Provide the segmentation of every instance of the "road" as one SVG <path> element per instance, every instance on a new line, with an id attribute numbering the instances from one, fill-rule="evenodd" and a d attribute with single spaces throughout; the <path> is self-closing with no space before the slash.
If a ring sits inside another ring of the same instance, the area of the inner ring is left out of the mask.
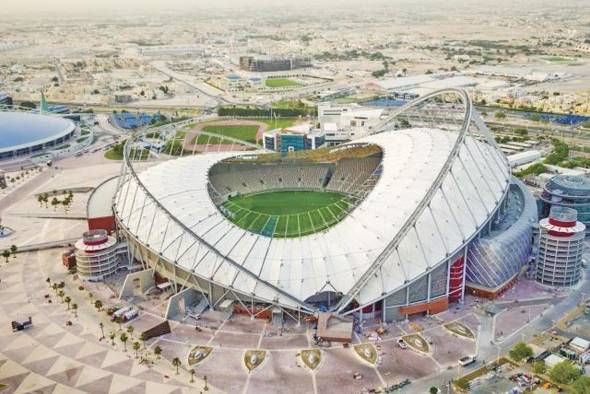
<path id="1" fill-rule="evenodd" d="M 41 173 L 37 175 L 32 179 L 28 181 L 12 191 L 7 195 L 1 198 L 0 199 L 0 218 L 3 211 L 11 205 L 23 199 L 38 187 L 56 174 L 56 170 L 53 168 L 48 168 Z"/>
<path id="2" fill-rule="evenodd" d="M 533 335 L 550 329 L 569 312 L 578 306 L 590 292 L 590 266 L 585 272 L 583 281 L 571 293 L 545 312 L 535 318 L 528 324 L 499 343 L 493 342 L 493 318 L 486 316 L 480 316 L 480 323 L 476 354 L 478 363 L 464 368 L 459 367 L 442 371 L 437 374 L 413 382 L 406 390 L 401 391 L 405 393 L 427 393 L 430 387 L 434 386 L 441 387 L 457 377 L 480 367 L 483 362 L 495 360 L 500 355 L 506 354 L 515 344 L 525 338 L 533 338 Z"/>
<path id="3" fill-rule="evenodd" d="M 209 108 L 214 108 L 220 104 L 227 103 L 229 102 L 219 94 L 214 93 L 205 87 L 202 83 L 198 83 L 190 79 L 190 77 L 176 72 L 170 69 L 166 66 L 165 62 L 152 62 L 151 64 L 155 69 L 159 71 L 163 74 L 180 82 L 196 90 L 201 94 L 208 97 L 211 101 L 207 106 Z"/>

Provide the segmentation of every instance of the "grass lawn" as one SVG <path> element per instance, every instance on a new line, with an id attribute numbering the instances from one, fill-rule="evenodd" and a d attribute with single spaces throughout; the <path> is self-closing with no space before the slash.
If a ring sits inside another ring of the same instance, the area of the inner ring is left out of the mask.
<path id="1" fill-rule="evenodd" d="M 265 81 L 265 85 L 270 88 L 274 88 L 289 87 L 297 86 L 301 85 L 297 82 L 293 80 L 285 78 L 267 78 Z"/>
<path id="2" fill-rule="evenodd" d="M 239 226 L 259 234 L 276 237 L 293 237 L 313 233 L 327 228 L 338 222 L 345 216 L 343 210 L 338 204 L 346 205 L 346 196 L 342 193 L 314 191 L 276 191 L 235 197 L 222 204 L 230 219 Z"/>
<path id="3" fill-rule="evenodd" d="M 297 119 L 295 118 L 280 118 L 272 119 L 268 118 L 266 119 L 251 119 L 253 120 L 262 122 L 266 124 L 267 124 L 268 128 L 272 130 L 272 129 L 281 128 L 285 128 L 293 126 L 296 123 Z"/>
<path id="4" fill-rule="evenodd" d="M 213 145 L 217 145 L 222 143 L 223 139 L 218 137 L 214 137 L 206 135 L 198 135 L 194 137 L 193 137 L 191 141 L 192 144 L 202 145 L 206 145 L 208 144 Z"/>
<path id="5" fill-rule="evenodd" d="M 123 153 L 115 148 L 111 148 L 105 152 L 104 156 L 106 159 L 115 160 L 122 160 L 123 158 Z M 143 150 L 141 154 L 141 158 L 140 155 L 135 153 L 135 149 L 132 149 L 130 153 L 130 157 L 132 157 L 134 161 L 135 160 L 140 159 L 140 160 L 144 160 L 148 158 L 149 154 L 149 150 Z"/>
<path id="6" fill-rule="evenodd" d="M 207 132 L 221 135 L 245 141 L 253 143 L 256 143 L 256 135 L 259 127 L 252 125 L 212 125 L 203 127 L 203 131 Z"/>
<path id="7" fill-rule="evenodd" d="M 421 336 L 417 334 L 410 334 L 402 337 L 405 342 L 410 346 L 415 349 L 422 352 L 427 353 L 429 350 L 429 346 L 425 339 Z"/>
<path id="8" fill-rule="evenodd" d="M 443 326 L 450 331 L 460 336 L 462 336 L 470 339 L 474 339 L 475 337 L 472 331 L 466 326 L 458 322 L 452 322 Z"/>
<path id="9" fill-rule="evenodd" d="M 121 160 L 124 158 L 123 157 L 122 153 L 118 151 L 113 148 L 111 148 L 105 152 L 104 157 L 111 160 Z"/>

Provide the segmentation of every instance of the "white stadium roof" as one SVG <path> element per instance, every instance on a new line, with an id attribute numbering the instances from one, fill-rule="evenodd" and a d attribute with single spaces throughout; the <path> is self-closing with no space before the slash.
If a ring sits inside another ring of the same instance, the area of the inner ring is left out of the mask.
<path id="1" fill-rule="evenodd" d="M 196 275 L 228 288 L 289 307 L 297 308 L 309 297 L 326 289 L 348 293 L 407 222 L 429 191 L 445 165 L 457 141 L 457 133 L 433 128 L 413 128 L 375 134 L 353 142 L 377 144 L 383 151 L 382 176 L 367 197 L 342 221 L 321 232 L 296 238 L 272 238 L 250 232 L 235 225 L 223 215 L 212 201 L 207 188 L 209 168 L 221 160 L 246 153 L 227 152 L 203 154 L 166 161 L 140 172 L 139 178 L 143 185 L 170 215 L 176 218 L 179 224 L 158 213 L 154 203 L 132 208 L 136 202 L 147 201 L 143 189 L 137 187 L 133 178 L 121 187 L 118 208 L 119 219 L 141 243 Z M 507 189 L 510 174 L 505 160 L 495 146 L 478 141 L 468 134 L 441 185 L 435 192 L 427 208 L 420 212 L 414 228 L 404 233 L 394 253 L 390 254 L 379 269 L 380 274 L 372 276 L 354 297 L 361 305 L 372 302 L 416 279 L 461 248 L 480 228 L 494 211 Z"/>

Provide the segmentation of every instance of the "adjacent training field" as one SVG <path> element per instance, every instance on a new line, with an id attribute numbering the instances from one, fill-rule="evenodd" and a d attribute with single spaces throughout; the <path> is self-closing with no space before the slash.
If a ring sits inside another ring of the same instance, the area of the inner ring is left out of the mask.
<path id="1" fill-rule="evenodd" d="M 275 191 L 234 197 L 225 202 L 222 206 L 222 210 L 227 217 L 239 226 L 250 231 L 267 236 L 278 237 L 295 237 L 313 233 L 327 228 L 338 222 L 347 214 L 350 204 L 346 195 L 335 192 L 311 191 Z"/>
<path id="2" fill-rule="evenodd" d="M 297 86 L 301 85 L 297 82 L 293 80 L 285 78 L 267 78 L 265 81 L 265 85 L 270 88 L 274 88 L 289 87 Z"/>
<path id="3" fill-rule="evenodd" d="M 233 138 L 253 143 L 257 143 L 256 142 L 257 133 L 259 128 L 257 125 L 210 125 L 202 128 L 203 131 Z M 206 136 L 202 136 L 200 138 L 202 139 Z"/>

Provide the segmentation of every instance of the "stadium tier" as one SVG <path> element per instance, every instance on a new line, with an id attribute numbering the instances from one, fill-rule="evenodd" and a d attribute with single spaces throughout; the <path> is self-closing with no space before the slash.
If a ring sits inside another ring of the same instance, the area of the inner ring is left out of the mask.
<path id="1" fill-rule="evenodd" d="M 134 161 L 130 154 L 133 141 L 125 146 L 125 163 L 113 207 L 121 235 L 129 241 L 130 254 L 175 284 L 177 289 L 192 288 L 199 292 L 212 309 L 228 298 L 253 311 L 274 307 L 292 315 L 327 310 L 340 314 L 369 314 L 390 322 L 415 313 L 438 313 L 463 297 L 467 287 L 492 298 L 510 286 L 527 261 L 531 246 L 531 225 L 536 219 L 528 190 L 511 177 L 510 167 L 464 91 L 450 89 L 429 94 L 395 111 L 374 128 L 376 133 L 337 147 L 281 154 L 264 151 L 221 151 L 177 157 L 156 154 L 158 162 L 145 165 L 145 161 Z M 514 239 L 520 244 L 499 250 Z"/>

